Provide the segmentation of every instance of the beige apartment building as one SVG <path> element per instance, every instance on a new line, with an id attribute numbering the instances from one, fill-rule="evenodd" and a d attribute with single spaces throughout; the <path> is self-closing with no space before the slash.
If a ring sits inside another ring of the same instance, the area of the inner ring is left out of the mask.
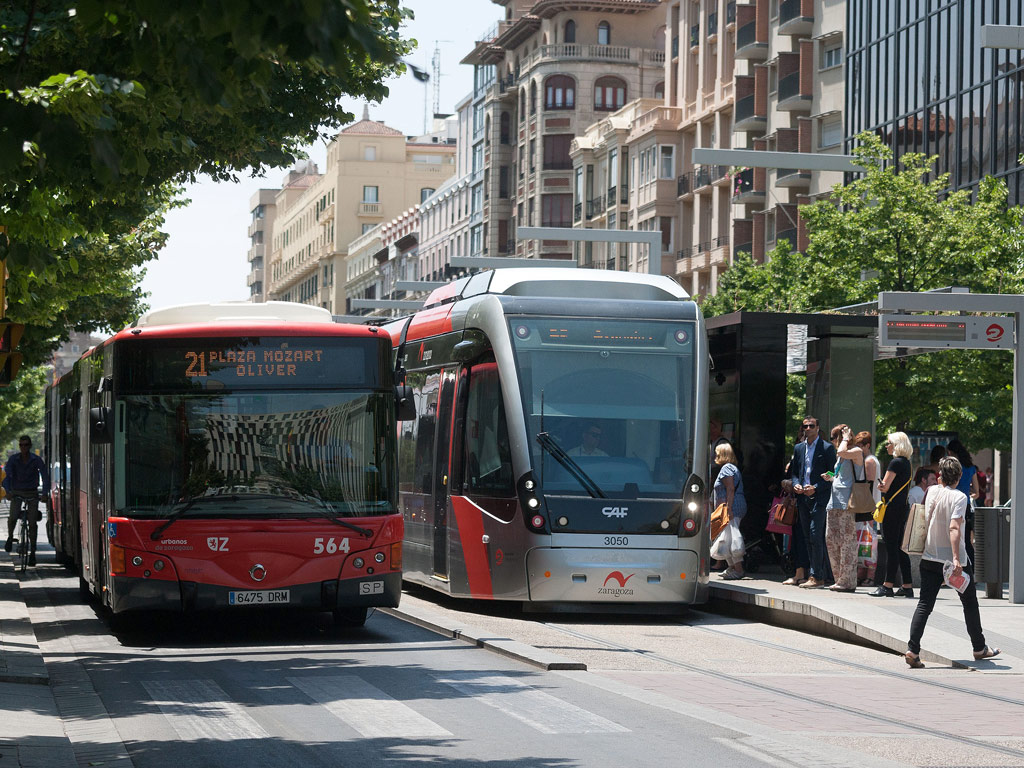
<path id="1" fill-rule="evenodd" d="M 573 248 L 565 241 L 528 242 L 515 240 L 516 226 L 572 226 L 574 202 L 571 144 L 593 122 L 624 107 L 627 102 L 640 97 L 659 98 L 664 94 L 664 17 L 661 0 L 492 0 L 505 8 L 507 18 L 487 33 L 462 62 L 475 66 L 475 77 L 472 103 L 473 127 L 470 175 L 470 255 L 516 255 L 522 257 L 572 258 Z"/>
<path id="2" fill-rule="evenodd" d="M 251 221 L 248 230 L 250 241 L 250 247 L 247 253 L 247 259 L 250 265 L 250 270 L 247 280 L 250 291 L 250 301 L 258 303 L 266 301 L 266 289 L 267 285 L 265 269 L 267 246 L 276 213 L 276 196 L 280 190 L 272 189 L 259 189 L 250 199 Z"/>
<path id="3" fill-rule="evenodd" d="M 419 204 L 455 173 L 455 138 L 448 126 L 425 136 L 411 137 L 370 118 L 366 109 L 362 120 L 341 130 L 328 147 L 326 171 L 322 174 L 311 164 L 289 175 L 275 199 L 276 208 L 267 263 L 267 298 L 314 304 L 339 314 L 346 305 L 347 258 L 350 243 L 378 225 L 388 221 Z"/>
<path id="4" fill-rule="evenodd" d="M 846 0 L 758 0 L 750 5 L 737 7 L 741 33 L 737 37 L 737 98 L 734 140 L 737 146 L 758 150 L 842 153 L 845 92 L 844 39 Z M 824 195 L 843 180 L 841 173 L 787 169 L 742 168 L 734 182 L 734 251 L 749 251 L 759 262 L 784 238 L 795 251 L 807 248 L 806 232 L 799 215 L 799 206 Z"/>

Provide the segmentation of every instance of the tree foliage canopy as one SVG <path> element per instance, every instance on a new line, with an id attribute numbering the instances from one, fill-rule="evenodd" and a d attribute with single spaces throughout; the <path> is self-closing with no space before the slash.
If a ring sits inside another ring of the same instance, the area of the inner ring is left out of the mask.
<path id="1" fill-rule="evenodd" d="M 29 324 L 25 339 L 26 363 L 39 362 L 39 354 L 68 331 L 120 325 L 140 311 L 139 268 L 163 246 L 162 217 L 180 196 L 180 185 L 202 174 L 226 180 L 251 167 L 253 174 L 290 164 L 319 134 L 353 119 L 339 104 L 345 94 L 378 101 L 388 94 L 382 80 L 403 68 L 399 58 L 410 49 L 398 30 L 406 14 L 395 0 L 301 0 L 214 2 L 203 0 L 27 0 L 0 4 L 0 223 L 7 226 L 9 240 L 0 240 L 0 257 L 8 260 L 10 318 Z"/>
<path id="2" fill-rule="evenodd" d="M 821 312 L 837 307 L 876 300 L 879 291 L 924 291 L 952 285 L 965 286 L 975 293 L 1020 293 L 1024 285 L 1024 208 L 1008 208 L 1005 183 L 986 177 L 972 196 L 971 190 L 948 191 L 949 174 L 933 175 L 935 157 L 907 153 L 894 163 L 890 152 L 876 135 L 864 133 L 853 153 L 864 172 L 849 184 L 836 187 L 829 197 L 799 209 L 807 226 L 810 244 L 805 254 L 791 252 L 788 243 L 781 243 L 761 265 L 752 261 L 749 254 L 740 254 L 720 281 L 717 294 L 704 300 L 703 309 L 709 316 L 739 310 Z M 958 431 L 967 446 L 1008 449 L 1010 443 L 1012 356 L 1009 352 L 951 351 L 876 362 L 874 399 L 879 431 L 948 429 Z"/>

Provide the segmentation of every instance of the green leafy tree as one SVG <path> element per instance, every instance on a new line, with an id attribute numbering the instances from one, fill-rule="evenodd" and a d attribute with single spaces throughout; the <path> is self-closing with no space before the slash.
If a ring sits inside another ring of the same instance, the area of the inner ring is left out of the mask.
<path id="1" fill-rule="evenodd" d="M 396 0 L 237 0 L 220 4 L 203 0 L 26 0 L 0 3 L 0 222 L 8 232 L 0 235 L 0 259 L 7 260 L 9 319 L 27 324 L 20 351 L 25 355 L 24 385 L 0 391 L 0 412 L 13 408 L 39 378 L 27 370 L 43 361 L 69 332 L 122 327 L 145 309 L 139 285 L 144 265 L 165 245 L 164 214 L 182 201 L 181 186 L 203 174 L 224 181 L 250 169 L 253 175 L 292 164 L 302 149 L 354 118 L 340 106 L 343 95 L 379 102 L 388 94 L 383 80 L 405 68 L 400 59 L 412 46 L 399 33 L 407 13 Z"/>
<path id="2" fill-rule="evenodd" d="M 398 32 L 405 15 L 397 0 L 240 0 L 233 2 L 126 0 L 29 0 L 0 4 L 0 219 L 10 239 L 0 238 L 0 257 L 8 260 L 10 317 L 26 323 L 26 363 L 32 363 L 67 330 L 119 324 L 140 310 L 139 267 L 163 245 L 162 216 L 180 196 L 180 185 L 204 173 L 224 181 L 251 167 L 253 174 L 292 163 L 305 145 L 353 118 L 339 104 L 344 95 L 380 101 L 388 94 L 382 80 L 403 68 L 400 59 L 410 48 Z"/>
<path id="3" fill-rule="evenodd" d="M 38 436 L 42 433 L 44 416 L 44 403 L 41 393 L 46 384 L 48 369 L 40 366 L 25 372 L 14 380 L 6 390 L 4 400 L 0 412 L 0 449 L 16 443 L 18 437 L 24 434 L 30 435 L 37 446 L 41 445 Z M 5 453 L 0 461 L 5 461 L 7 457 Z"/>
<path id="4" fill-rule="evenodd" d="M 864 133 L 853 155 L 865 172 L 849 184 L 835 187 L 830 198 L 802 207 L 800 213 L 807 225 L 810 243 L 805 255 L 790 253 L 788 247 L 777 247 L 765 264 L 755 264 L 745 254 L 735 259 L 740 269 L 724 273 L 718 294 L 704 301 L 708 314 L 742 310 L 817 311 L 876 299 L 879 291 L 923 291 L 951 285 L 968 286 L 973 292 L 1020 293 L 1024 276 L 1024 209 L 1008 207 L 1005 183 L 988 177 L 975 190 L 948 191 L 948 174 L 932 174 L 936 157 L 906 154 L 893 164 L 890 150 L 874 134 Z M 913 429 L 948 429 L 958 431 L 967 446 L 1008 449 L 1010 437 L 1012 358 L 1008 353 L 959 350 L 877 362 L 874 399 L 880 432 Z"/>

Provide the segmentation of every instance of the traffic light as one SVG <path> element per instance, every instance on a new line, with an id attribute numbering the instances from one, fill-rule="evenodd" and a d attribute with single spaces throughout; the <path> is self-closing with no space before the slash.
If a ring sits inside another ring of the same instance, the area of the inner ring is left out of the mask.
<path id="1" fill-rule="evenodd" d="M 7 386 L 17 376 L 22 360 L 22 355 L 14 351 L 20 341 L 25 325 L 0 321 L 0 387 Z"/>

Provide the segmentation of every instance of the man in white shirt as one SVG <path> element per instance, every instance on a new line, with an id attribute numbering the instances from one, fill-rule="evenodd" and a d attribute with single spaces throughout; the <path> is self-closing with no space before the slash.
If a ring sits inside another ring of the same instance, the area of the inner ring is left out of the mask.
<path id="1" fill-rule="evenodd" d="M 924 666 L 920 659 L 920 642 L 940 588 L 944 580 L 944 565 L 949 561 L 952 566 L 952 578 L 964 573 L 971 577 L 971 582 L 959 597 L 962 604 L 967 630 L 972 642 L 974 658 L 979 661 L 993 657 L 1001 651 L 987 646 L 982 628 L 976 586 L 973 577 L 973 564 L 968 560 L 964 540 L 964 524 L 968 497 L 956 488 L 963 470 L 957 458 L 950 455 L 939 460 L 939 485 L 930 490 L 925 506 L 928 523 L 927 534 L 920 567 L 921 588 L 919 601 L 913 617 L 905 660 L 911 668 L 920 668 Z"/>
<path id="2" fill-rule="evenodd" d="M 596 424 L 589 424 L 583 431 L 581 444 L 567 451 L 568 455 L 572 457 L 606 457 L 609 455 L 599 448 L 602 435 L 602 430 L 600 425 Z"/>
<path id="3" fill-rule="evenodd" d="M 923 504 L 929 488 L 936 484 L 936 475 L 935 471 L 927 467 L 920 467 L 915 474 L 915 484 L 908 494 L 908 505 Z"/>

